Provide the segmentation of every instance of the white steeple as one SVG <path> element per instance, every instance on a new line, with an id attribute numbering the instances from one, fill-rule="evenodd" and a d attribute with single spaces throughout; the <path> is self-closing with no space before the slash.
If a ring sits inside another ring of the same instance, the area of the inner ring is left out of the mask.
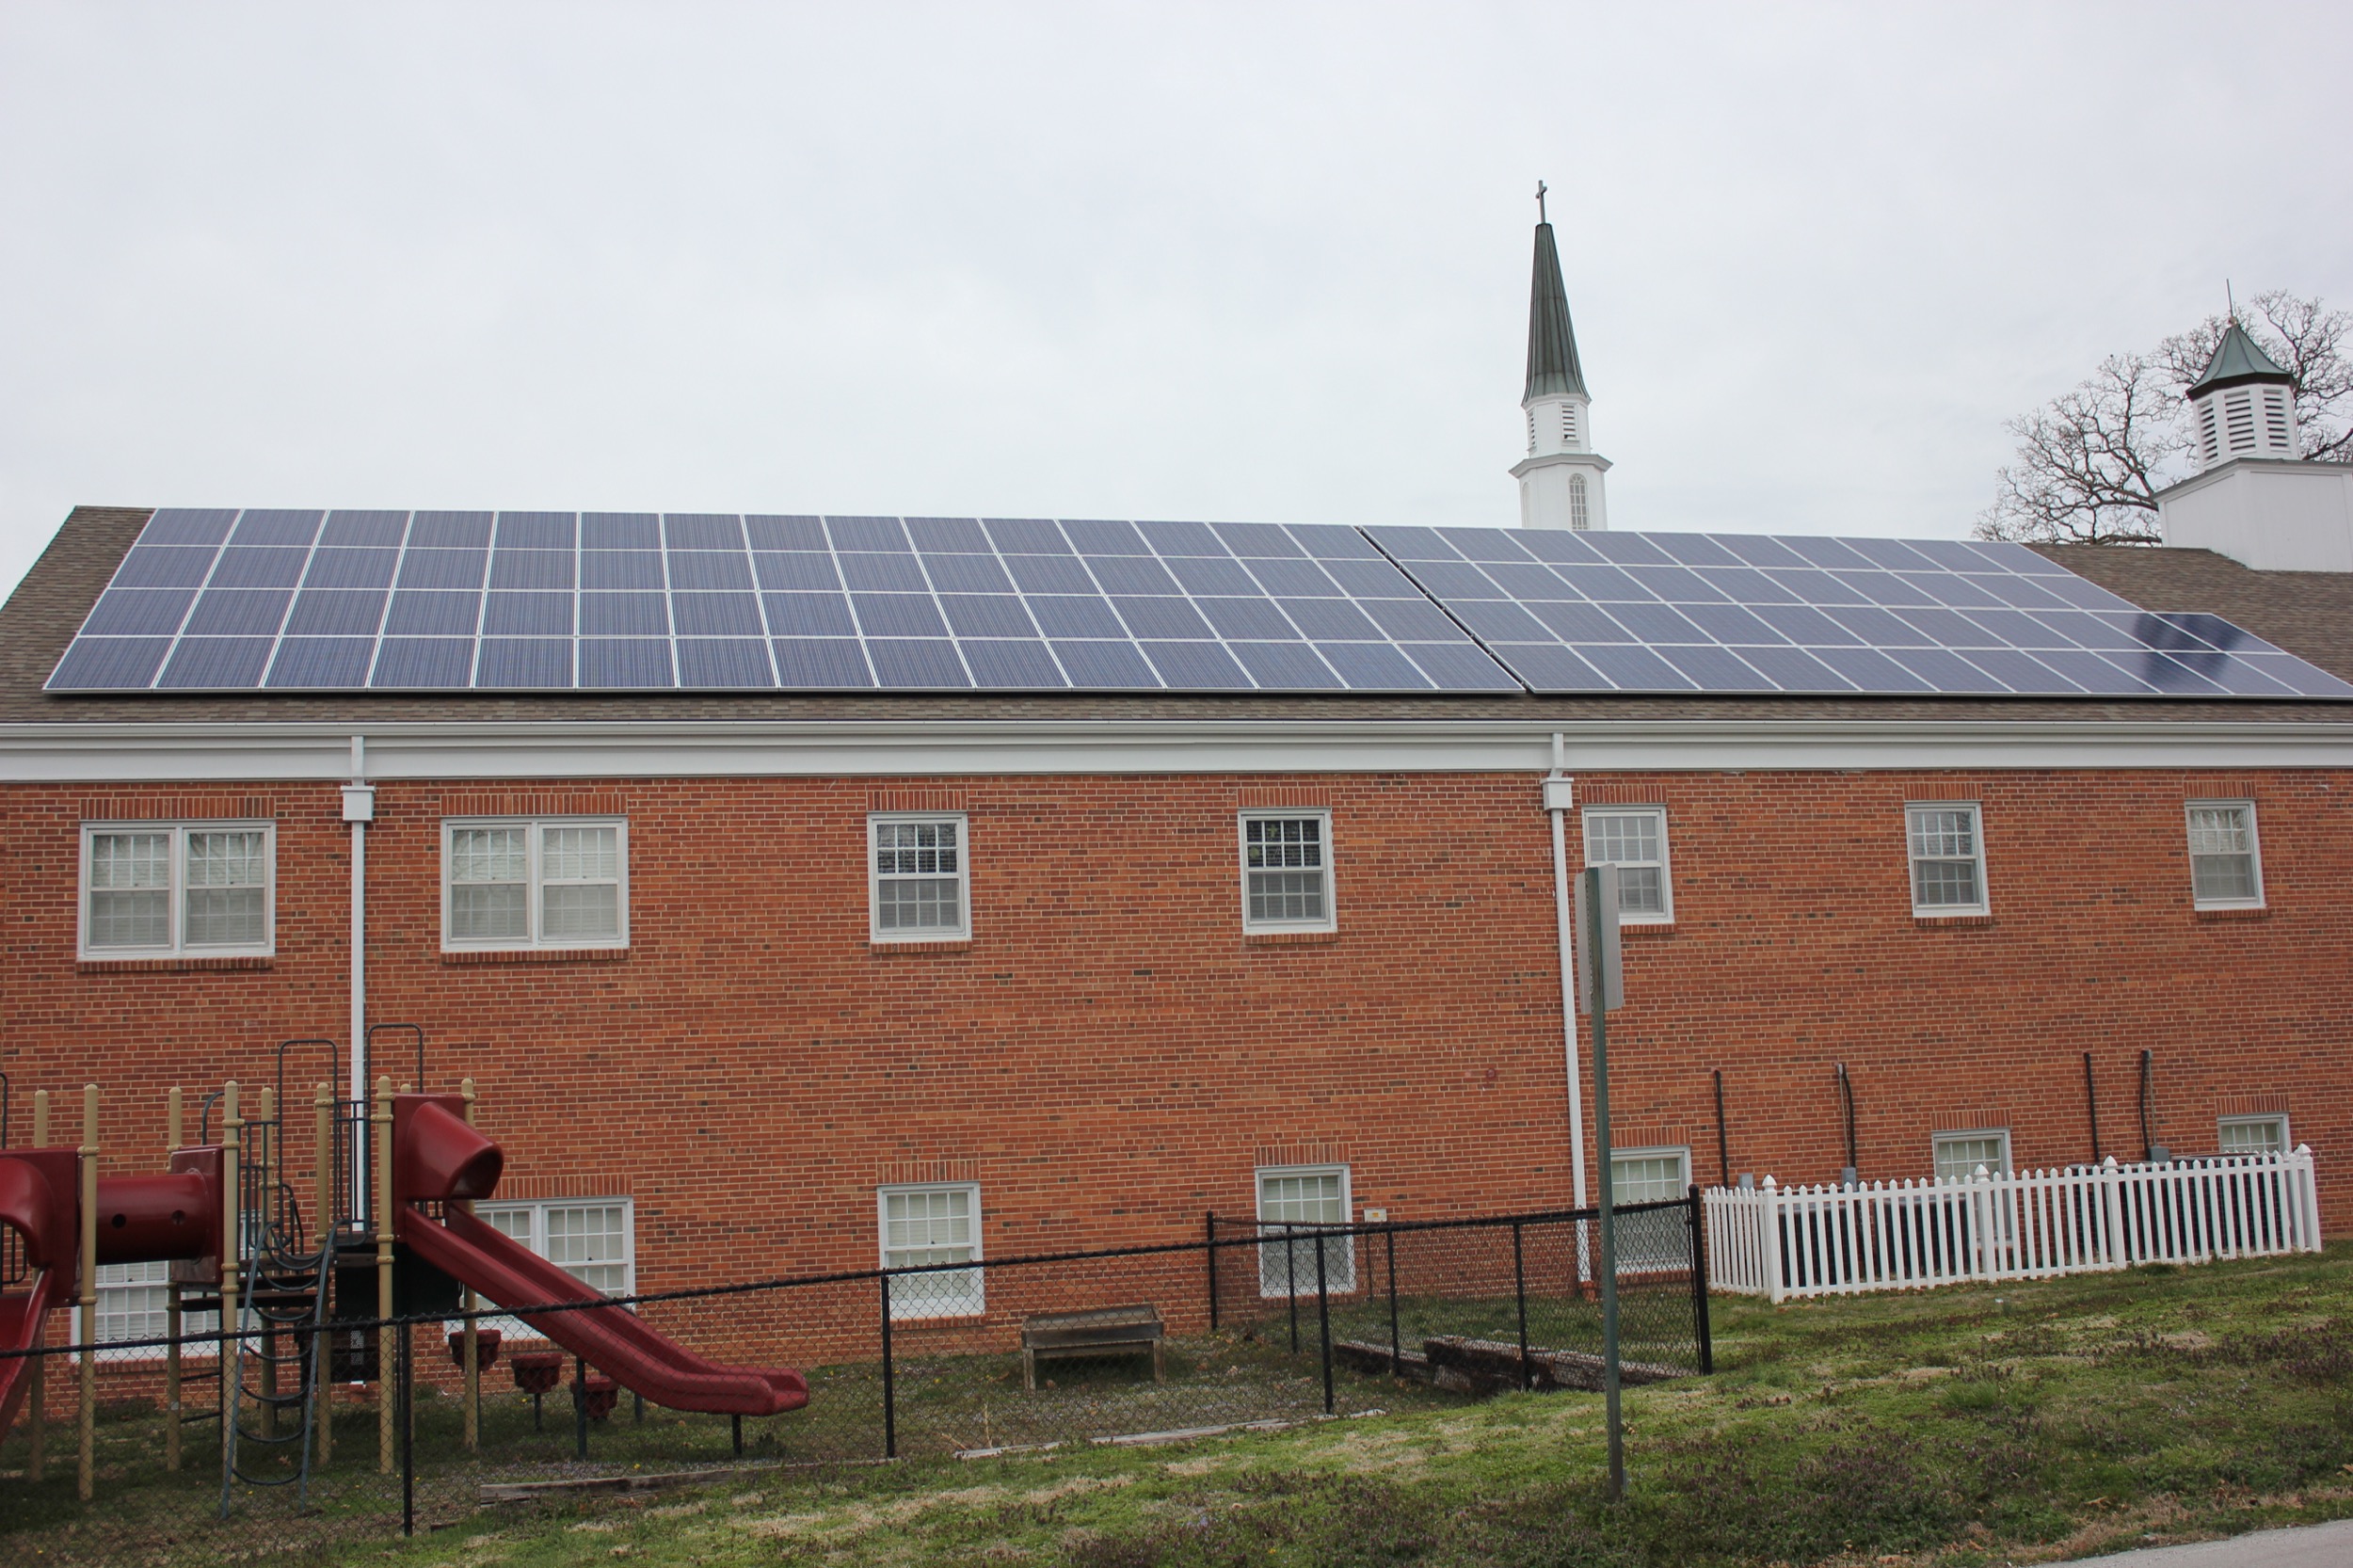
<path id="1" fill-rule="evenodd" d="M 1589 416 L 1591 399 L 1582 377 L 1552 228 L 1545 215 L 1545 187 L 1540 181 L 1526 385 L 1523 401 L 1527 424 L 1527 456 L 1510 471 L 1520 483 L 1523 527 L 1603 531 L 1608 525 L 1603 476 L 1611 464 L 1593 450 Z"/>

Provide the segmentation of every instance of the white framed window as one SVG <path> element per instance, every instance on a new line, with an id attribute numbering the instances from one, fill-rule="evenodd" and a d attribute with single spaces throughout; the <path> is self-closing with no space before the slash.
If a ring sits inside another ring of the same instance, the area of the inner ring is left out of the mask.
<path id="1" fill-rule="evenodd" d="M 2002 1175 L 2009 1170 L 2009 1134 L 2008 1128 L 1983 1128 L 1934 1134 L 1932 1148 L 1935 1178 L 1941 1182 L 1972 1180 L 1980 1165 L 1991 1175 Z"/>
<path id="2" fill-rule="evenodd" d="M 2262 907 L 2264 900 L 2254 804 L 2249 801 L 2196 800 L 2186 804 L 2187 846 L 2192 869 L 2193 904 L 2196 908 Z"/>
<path id="3" fill-rule="evenodd" d="M 877 1190 L 881 1267 L 887 1270 L 979 1262 L 982 1258 L 982 1195 L 977 1184 L 886 1186 Z M 890 1281 L 890 1316 L 895 1320 L 981 1316 L 984 1308 L 984 1271 L 976 1267 L 896 1275 Z"/>
<path id="4" fill-rule="evenodd" d="M 1906 809 L 1913 914 L 1921 916 L 1984 914 L 1988 909 L 1979 806 L 1974 802 L 1910 804 Z"/>
<path id="5" fill-rule="evenodd" d="M 605 1296 L 625 1297 L 635 1294 L 633 1202 L 628 1197 L 575 1197 L 525 1202 L 486 1201 L 473 1205 L 474 1216 L 536 1255 L 558 1266 L 584 1285 Z M 484 1326 L 497 1328 L 508 1337 L 540 1337 L 536 1330 L 512 1319 L 483 1320 Z"/>
<path id="6" fill-rule="evenodd" d="M 127 958 L 189 955 L 268 955 L 274 952 L 274 824 L 263 822 L 86 823 L 82 830 L 80 953 L 85 958 Z"/>
<path id="7" fill-rule="evenodd" d="M 1569 479 L 1569 494 L 1571 512 L 1571 527 L 1573 531 L 1589 531 L 1591 526 L 1587 479 L 1583 473 L 1573 473 Z"/>
<path id="8" fill-rule="evenodd" d="M 1664 807 L 1590 807 L 1583 815 L 1586 865 L 1615 865 L 1618 869 L 1620 924 L 1671 924 L 1673 919 Z"/>
<path id="9" fill-rule="evenodd" d="M 1318 1230 L 1349 1224 L 1352 1213 L 1349 1167 L 1344 1165 L 1261 1167 L 1256 1173 L 1260 1286 L 1262 1297 L 1315 1296 L 1318 1288 Z M 1324 1289 L 1327 1295 L 1353 1291 L 1355 1285 L 1354 1237 L 1325 1237 L 1321 1242 Z"/>
<path id="10" fill-rule="evenodd" d="M 628 946 L 627 823 L 617 818 L 552 818 L 545 819 L 449 819 L 443 824 L 443 946 L 444 951 L 620 948 Z"/>
<path id="11" fill-rule="evenodd" d="M 1331 813 L 1327 810 L 1289 808 L 1280 810 L 1243 812 L 1240 820 L 1244 931 L 1335 931 L 1331 850 Z"/>
<path id="12" fill-rule="evenodd" d="M 100 1265 L 96 1282 L 96 1335 L 85 1336 L 80 1305 L 74 1307 L 73 1333 L 77 1340 L 104 1346 L 164 1337 L 169 1334 L 169 1263 L 161 1261 Z M 99 1359 L 110 1362 L 162 1361 L 168 1353 L 163 1345 L 143 1345 L 99 1352 Z M 183 1336 L 209 1335 L 217 1331 L 217 1313 L 183 1313 Z M 184 1345 L 183 1357 L 211 1359 L 216 1350 L 212 1342 Z"/>
<path id="13" fill-rule="evenodd" d="M 2285 1114 L 2222 1116 L 2217 1123 L 2217 1148 L 2222 1155 L 2285 1154 L 2291 1149 L 2288 1120 Z"/>
<path id="14" fill-rule="evenodd" d="M 961 939 L 969 936 L 968 860 L 968 821 L 964 814 L 876 813 L 869 817 L 870 934 L 874 941 Z"/>
<path id="15" fill-rule="evenodd" d="M 1614 1204 L 1634 1204 L 1687 1199 L 1689 1181 L 1689 1151 L 1687 1145 L 1612 1149 L 1611 1192 Z"/>

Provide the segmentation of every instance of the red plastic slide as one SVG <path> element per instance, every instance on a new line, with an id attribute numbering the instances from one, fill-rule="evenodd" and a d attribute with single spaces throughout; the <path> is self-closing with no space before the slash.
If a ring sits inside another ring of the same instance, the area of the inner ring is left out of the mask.
<path id="1" fill-rule="evenodd" d="M 418 1256 L 468 1286 L 601 1372 L 657 1404 L 680 1410 L 764 1416 L 798 1409 L 808 1402 L 808 1385 L 797 1370 L 759 1370 L 713 1364 L 656 1332 L 625 1306 L 610 1305 L 539 1314 L 517 1309 L 525 1304 L 602 1300 L 566 1271 L 539 1257 L 480 1220 L 456 1211 L 440 1224 L 412 1208 L 403 1208 L 397 1234 Z"/>
<path id="2" fill-rule="evenodd" d="M 463 1103 L 455 1097 L 419 1095 L 395 1098 L 393 1193 L 398 1210 L 396 1235 L 417 1256 L 472 1288 L 607 1376 L 659 1405 L 688 1411 L 764 1416 L 798 1409 L 808 1401 L 808 1384 L 797 1370 L 735 1368 L 712 1363 L 654 1331 L 626 1307 L 607 1304 L 560 1312 L 522 1311 L 530 1305 L 605 1300 L 599 1293 L 473 1216 L 454 1208 L 439 1222 L 412 1206 L 419 1201 L 488 1198 L 503 1168 L 503 1154 L 459 1117 Z"/>
<path id="3" fill-rule="evenodd" d="M 0 1158 L 0 1224 L 17 1233 L 32 1272 L 27 1289 L 0 1297 L 0 1350 L 24 1351 L 40 1345 L 46 1314 L 72 1302 L 76 1263 L 72 1249 L 76 1228 L 73 1186 L 76 1153 L 71 1148 L 24 1151 Z M 34 1357 L 0 1359 L 0 1441 L 4 1439 L 33 1382 Z M 61 1176 L 67 1181 L 62 1199 L 56 1185 Z"/>

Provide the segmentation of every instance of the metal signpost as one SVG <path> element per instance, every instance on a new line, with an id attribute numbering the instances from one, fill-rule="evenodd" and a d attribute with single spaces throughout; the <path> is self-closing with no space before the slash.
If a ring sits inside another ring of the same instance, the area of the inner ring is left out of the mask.
<path id="1" fill-rule="evenodd" d="M 1577 1007 L 1591 1016 L 1594 1105 L 1599 1171 L 1600 1288 L 1603 1320 L 1603 1366 L 1608 1452 L 1607 1497 L 1613 1502 L 1623 1500 L 1625 1489 L 1619 1313 L 1607 1047 L 1607 1014 L 1623 1005 L 1624 992 L 1616 866 L 1588 867 L 1577 879 Z"/>

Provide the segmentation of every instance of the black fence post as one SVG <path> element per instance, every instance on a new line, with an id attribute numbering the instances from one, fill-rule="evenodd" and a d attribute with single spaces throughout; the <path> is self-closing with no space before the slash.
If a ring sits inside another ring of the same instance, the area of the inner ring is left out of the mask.
<path id="1" fill-rule="evenodd" d="M 1334 1414 L 1335 1400 L 1325 1251 L 1325 1232 L 1320 1229 L 1316 1232 L 1316 1256 L 1321 1371 L 1324 1414 Z"/>
<path id="2" fill-rule="evenodd" d="M 576 1459 L 584 1463 L 587 1458 L 587 1431 L 588 1425 L 586 1380 L 587 1368 L 584 1358 L 576 1356 L 575 1377 L 573 1384 L 573 1399 L 575 1417 L 575 1436 Z"/>
<path id="3" fill-rule="evenodd" d="M 1522 1222 L 1514 1220 L 1512 1224 L 1518 1346 L 1523 1392 L 1533 1386 L 1528 1334 Z"/>
<path id="4" fill-rule="evenodd" d="M 1396 1234 L 1393 1228 L 1385 1230 L 1385 1258 L 1391 1346 L 1391 1370 L 1393 1378 L 1401 1375 L 1401 1350 L 1400 1329 L 1399 1300 L 1396 1269 Z"/>
<path id="5" fill-rule="evenodd" d="M 880 1289 L 885 1458 L 896 1459 L 894 1368 L 893 1364 L 891 1279 L 888 1272 L 878 1275 Z"/>
<path id="6" fill-rule="evenodd" d="M 396 1347 L 397 1362 L 397 1400 L 400 1432 L 402 1483 L 403 1536 L 412 1537 L 414 1532 L 414 1480 L 412 1338 L 412 1325 L 405 1322 L 400 1327 Z"/>
<path id="7" fill-rule="evenodd" d="M 1216 1217 L 1213 1209 L 1205 1210 L 1205 1236 L 1209 1297 L 1209 1326 L 1212 1333 L 1218 1332 L 1220 1324 L 1220 1311 L 1218 1256 L 1219 1250 L 1216 1245 Z"/>
<path id="8" fill-rule="evenodd" d="M 1704 1200 L 1701 1189 L 1693 1183 L 1689 1190 L 1689 1255 L 1692 1283 L 1695 1334 L 1699 1372 L 1712 1375 L 1712 1346 L 1704 1215 Z"/>
<path id="9" fill-rule="evenodd" d="M 731 1415 L 731 1439 L 732 1450 L 735 1456 L 741 1457 L 744 1450 L 742 1415 L 738 1413 Z"/>
<path id="10" fill-rule="evenodd" d="M 1296 1260 L 1295 1229 L 1288 1224 L 1281 1227 L 1286 1263 L 1286 1293 L 1289 1316 L 1289 1352 L 1295 1354 L 1299 1352 L 1298 1297 L 1295 1271 Z"/>

